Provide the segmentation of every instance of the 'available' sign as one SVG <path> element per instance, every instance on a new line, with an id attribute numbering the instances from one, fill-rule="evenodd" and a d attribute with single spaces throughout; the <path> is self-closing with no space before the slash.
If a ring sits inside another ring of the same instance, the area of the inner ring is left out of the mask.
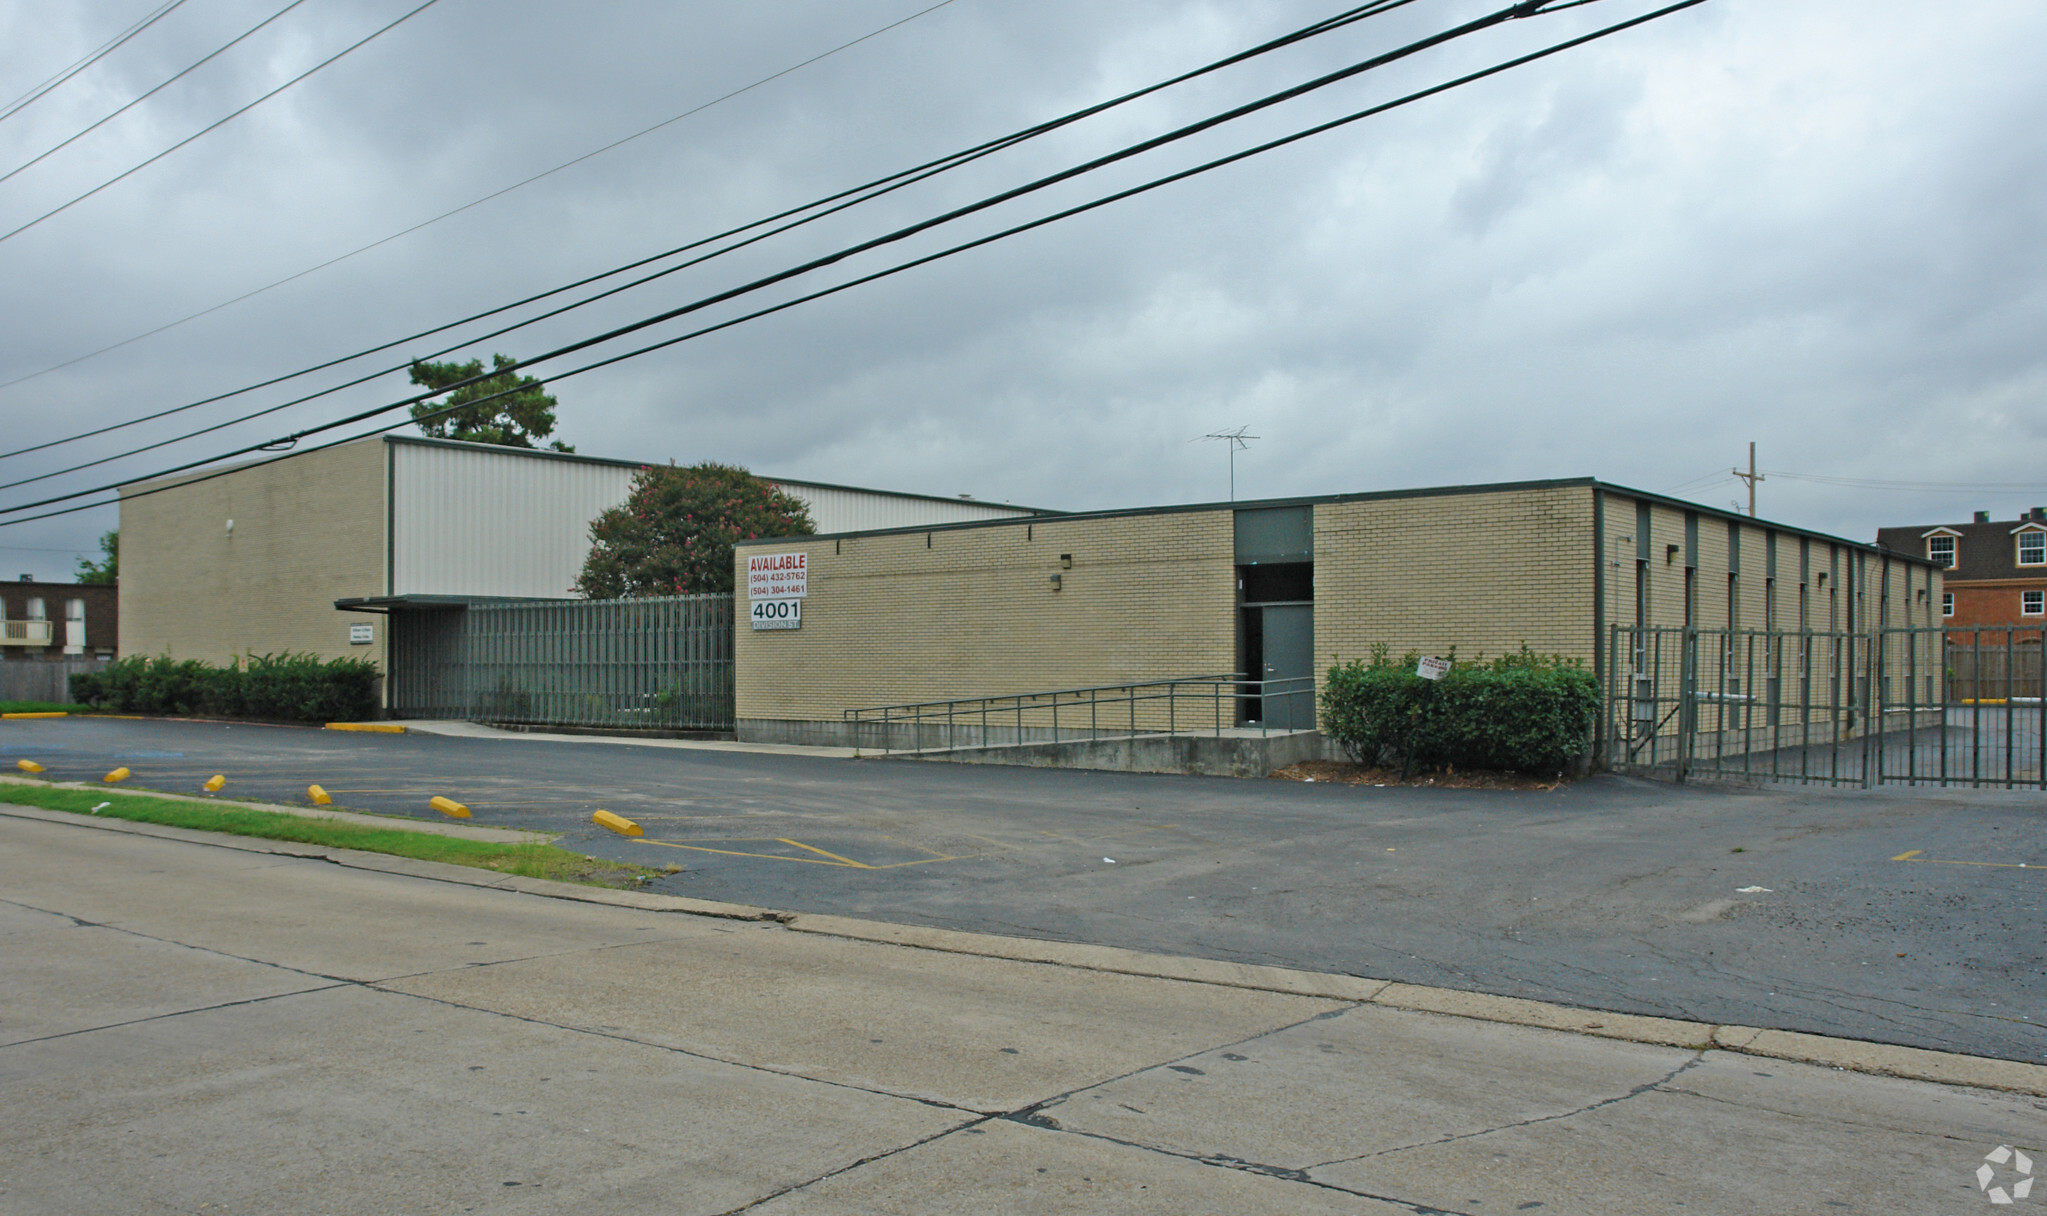
<path id="1" fill-rule="evenodd" d="M 807 595 L 807 554 L 800 552 L 752 555 L 748 559 L 747 595 L 749 599 L 802 598 Z"/>

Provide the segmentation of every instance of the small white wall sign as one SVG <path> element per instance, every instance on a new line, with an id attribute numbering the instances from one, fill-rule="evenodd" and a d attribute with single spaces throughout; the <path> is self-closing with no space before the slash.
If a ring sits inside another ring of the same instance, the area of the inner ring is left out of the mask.
<path id="1" fill-rule="evenodd" d="M 796 598 L 754 599 L 750 605 L 750 620 L 752 630 L 793 630 L 801 628 L 801 611 L 803 600 Z"/>
<path id="2" fill-rule="evenodd" d="M 363 645 L 372 644 L 374 640 L 374 623 L 350 623 L 349 628 L 349 641 L 351 645 Z"/>

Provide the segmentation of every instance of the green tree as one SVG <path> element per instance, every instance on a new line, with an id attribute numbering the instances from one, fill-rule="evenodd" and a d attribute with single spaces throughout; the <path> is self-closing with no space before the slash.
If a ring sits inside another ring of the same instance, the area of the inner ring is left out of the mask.
<path id="1" fill-rule="evenodd" d="M 511 357 L 492 354 L 494 373 L 441 398 L 412 405 L 411 413 L 426 436 L 530 449 L 554 432 L 556 399 L 544 391 L 538 380 L 505 370 L 518 362 Z M 483 374 L 482 361 L 434 363 L 414 360 L 409 374 L 413 383 L 435 391 Z M 574 452 L 573 447 L 555 439 L 547 447 L 557 452 Z M 429 417 L 452 406 L 461 408 Z"/>
<path id="2" fill-rule="evenodd" d="M 742 468 L 708 462 L 687 467 L 643 466 L 636 475 L 627 502 L 600 515 L 589 527 L 593 544 L 574 589 L 590 599 L 606 599 L 730 592 L 734 590 L 733 553 L 736 540 L 813 534 L 815 527 L 803 503 Z"/>
<path id="3" fill-rule="evenodd" d="M 80 584 L 95 584 L 108 585 L 118 583 L 119 531 L 108 531 L 101 536 L 99 543 L 103 556 L 102 561 L 94 562 L 90 557 L 80 557 L 77 562 L 76 581 Z"/>

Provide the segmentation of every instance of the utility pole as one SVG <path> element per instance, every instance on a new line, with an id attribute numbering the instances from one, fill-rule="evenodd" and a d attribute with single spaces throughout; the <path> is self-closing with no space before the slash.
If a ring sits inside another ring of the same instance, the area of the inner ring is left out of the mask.
<path id="1" fill-rule="evenodd" d="M 1748 513 L 1751 518 L 1756 517 L 1756 483 L 1766 479 L 1756 471 L 1756 445 L 1752 440 L 1748 445 L 1749 462 L 1746 473 L 1739 468 L 1732 469 L 1732 474 L 1747 483 L 1748 495 Z"/>

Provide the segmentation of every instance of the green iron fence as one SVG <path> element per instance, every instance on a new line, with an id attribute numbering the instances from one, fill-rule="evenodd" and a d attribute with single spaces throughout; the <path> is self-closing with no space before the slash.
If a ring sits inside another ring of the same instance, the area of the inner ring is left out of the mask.
<path id="1" fill-rule="evenodd" d="M 1775 631 L 1619 626 L 1610 639 L 1604 760 L 1611 770 L 1684 780 L 1706 775 L 1847 785 L 1911 784 L 2047 788 L 2047 714 L 2043 714 L 2040 627 L 1896 628 L 1865 632 Z"/>
<path id="2" fill-rule="evenodd" d="M 390 711 L 401 717 L 462 719 L 493 723 L 722 731 L 733 729 L 733 596 L 699 595 L 626 600 L 478 602 L 435 609 L 394 611 L 390 628 Z"/>

